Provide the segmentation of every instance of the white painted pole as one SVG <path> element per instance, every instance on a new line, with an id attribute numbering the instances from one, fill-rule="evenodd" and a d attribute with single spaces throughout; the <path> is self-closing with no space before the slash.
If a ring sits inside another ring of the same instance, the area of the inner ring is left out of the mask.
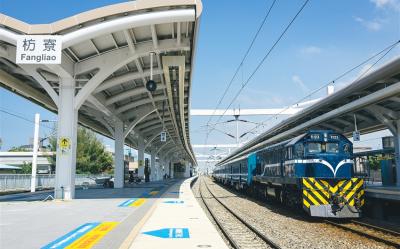
<path id="1" fill-rule="evenodd" d="M 32 167 L 31 186 L 31 192 L 35 192 L 36 182 L 37 162 L 38 145 L 39 141 L 39 130 L 40 114 L 36 112 L 35 117 L 34 135 L 33 146 L 33 150 Z"/>
<path id="2" fill-rule="evenodd" d="M 238 121 L 239 116 L 235 116 L 236 122 L 236 142 L 238 148 L 239 146 L 239 119 Z"/>
<path id="3" fill-rule="evenodd" d="M 154 52 L 150 52 L 150 80 L 153 80 L 153 56 Z"/>

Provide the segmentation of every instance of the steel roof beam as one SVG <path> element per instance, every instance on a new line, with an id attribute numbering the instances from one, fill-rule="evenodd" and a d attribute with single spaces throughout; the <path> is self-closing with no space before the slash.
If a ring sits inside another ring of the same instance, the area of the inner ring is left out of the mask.
<path id="1" fill-rule="evenodd" d="M 127 91 L 123 91 L 123 92 L 116 95 L 114 95 L 106 99 L 105 105 L 109 106 L 110 105 L 128 98 L 134 97 L 148 92 L 149 91 L 145 88 L 147 87 L 137 87 L 135 88 Z M 161 85 L 157 87 L 157 90 L 162 90 L 166 87 Z"/>
<path id="2" fill-rule="evenodd" d="M 129 109 L 137 107 L 143 105 L 148 104 L 153 102 L 152 99 L 147 98 L 145 98 L 140 100 L 132 102 L 131 102 L 127 104 L 120 107 L 116 108 L 115 112 L 117 113 L 115 114 L 119 114 L 121 113 L 129 110 Z M 161 101 L 165 99 L 165 97 L 161 95 L 159 95 L 153 98 L 153 99 L 156 103 L 156 101 Z"/>
<path id="3" fill-rule="evenodd" d="M 376 108 L 375 108 L 371 106 L 366 109 L 366 110 L 377 119 L 381 122 L 389 129 L 392 134 L 396 134 L 397 130 L 395 124 L 381 113 L 379 112 L 377 112 Z"/>
<path id="4" fill-rule="evenodd" d="M 160 24 L 181 21 L 195 21 L 195 11 L 192 9 L 187 9 L 185 10 L 172 10 L 158 11 L 148 12 L 141 14 L 134 15 L 99 23 L 93 26 L 89 26 L 67 34 L 63 35 L 63 48 L 69 47 L 85 41 L 93 37 L 98 37 L 110 33 L 136 27 L 140 27 L 150 25 Z M 2 37 L 0 32 L 0 38 Z"/>
<path id="5" fill-rule="evenodd" d="M 226 158 L 220 162 L 221 164 L 239 157 L 256 149 L 284 138 L 289 136 L 290 134 L 294 134 L 310 127 L 314 125 L 321 124 L 334 118 L 345 114 L 351 112 L 365 108 L 383 100 L 400 94 L 400 82 L 398 82 L 368 95 L 355 100 L 349 103 L 330 111 L 288 130 L 281 132 L 278 134 L 269 138 L 259 137 L 256 138 L 255 141 L 251 141 L 252 145 L 249 146 L 240 151 L 235 153 L 232 157 Z M 271 130 L 277 128 L 273 127 L 272 129 L 264 134 L 269 134 L 275 131 Z M 374 111 L 367 108 L 370 113 L 374 115 Z"/>
<path id="6" fill-rule="evenodd" d="M 374 111 L 382 114 L 388 117 L 393 120 L 397 120 L 400 119 L 400 117 L 399 113 L 395 112 L 396 111 L 391 110 L 379 105 L 380 104 L 376 104 L 372 106 L 371 105 L 370 109 L 374 110 Z"/>
<path id="7" fill-rule="evenodd" d="M 145 108 L 147 109 L 141 109 L 143 110 L 139 111 L 137 118 L 132 122 L 129 124 L 127 128 L 124 132 L 123 136 L 126 137 L 136 126 L 138 124 L 147 117 L 147 116 L 156 111 L 155 109 Z"/>

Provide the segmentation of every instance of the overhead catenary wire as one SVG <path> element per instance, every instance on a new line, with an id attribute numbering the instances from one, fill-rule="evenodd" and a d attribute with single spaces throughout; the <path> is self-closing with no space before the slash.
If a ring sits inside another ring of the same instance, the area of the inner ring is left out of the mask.
<path id="1" fill-rule="evenodd" d="M 252 72 L 245 82 L 243 82 L 241 87 L 238 92 L 224 111 L 223 114 L 219 115 L 219 117 L 216 122 L 219 122 L 226 112 L 237 98 L 245 87 L 247 86 L 250 81 L 269 56 L 276 46 L 281 40 L 286 33 L 303 10 L 306 6 L 310 0 L 306 0 L 289 23 L 275 42 L 253 71 Z M 207 144 L 208 138 L 213 129 L 210 129 L 207 133 L 206 135 L 205 144 Z M 236 70 L 238 71 L 240 67 Z"/>
<path id="2" fill-rule="evenodd" d="M 252 40 L 243 57 L 241 61 L 237 67 L 234 74 L 228 84 L 224 91 L 215 108 L 213 111 L 213 113 L 210 117 L 207 122 L 207 126 L 208 126 L 212 119 L 214 114 L 221 104 L 231 86 L 239 71 L 243 66 L 243 64 L 251 50 L 258 36 L 266 22 L 277 0 L 273 0 L 272 4 L 271 4 L 266 13 Z M 207 144 L 209 135 L 212 130 L 210 131 L 207 130 L 206 136 L 204 145 L 205 144 Z"/>
<path id="3" fill-rule="evenodd" d="M 326 87 L 331 84 L 333 84 L 342 78 L 373 59 L 377 57 L 383 53 L 383 55 L 376 60 L 370 67 L 357 77 L 356 81 L 358 80 L 371 70 L 376 64 L 380 61 L 398 45 L 400 44 L 400 40 L 399 40 L 386 47 L 382 50 L 376 53 L 370 57 L 355 66 L 336 77 L 332 80 L 313 91 L 295 102 L 293 104 L 286 107 L 276 114 L 267 119 L 249 131 L 251 132 L 255 130 L 259 127 L 263 125 L 267 122 L 275 118 L 279 115 L 287 110 L 292 107 L 308 98 L 312 95 L 318 92 L 322 89 Z"/>
<path id="4" fill-rule="evenodd" d="M 34 124 L 35 123 L 34 120 L 29 119 L 20 115 L 13 113 L 10 112 L 4 109 L 0 109 L 0 112 L 2 112 L 9 115 L 13 116 L 20 119 Z M 43 127 L 53 130 L 54 128 L 44 125 L 40 123 L 39 125 L 42 127 Z"/>
<path id="5" fill-rule="evenodd" d="M 232 77 L 224 91 L 217 104 L 212 114 L 207 122 L 208 125 L 211 121 L 213 116 L 218 108 L 221 104 L 231 86 L 239 71 L 251 50 L 259 34 L 266 22 L 271 12 L 271 11 L 275 4 L 277 0 L 273 0 L 273 1 L 268 10 L 256 32 L 242 59 L 238 66 L 237 67 Z"/>
<path id="6" fill-rule="evenodd" d="M 258 71 L 275 48 L 293 24 L 300 14 L 302 12 L 309 2 L 309 0 L 306 0 L 289 23 L 282 32 L 278 38 L 270 48 L 261 60 L 257 65 L 245 82 L 242 85 L 227 107 L 224 111 L 219 117 L 216 122 L 219 122 L 222 117 L 224 116 L 227 111 L 236 100 L 239 96 L 243 90 L 249 83 L 254 76 Z M 210 133 L 213 130 L 211 129 Z"/>

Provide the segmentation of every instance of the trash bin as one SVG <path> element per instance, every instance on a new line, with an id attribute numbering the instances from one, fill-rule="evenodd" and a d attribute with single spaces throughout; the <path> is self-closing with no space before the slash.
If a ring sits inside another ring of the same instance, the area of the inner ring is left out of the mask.
<path id="1" fill-rule="evenodd" d="M 381 169 L 382 185 L 385 186 L 391 186 L 395 185 L 395 180 L 393 163 L 392 160 L 382 160 L 380 163 Z"/>

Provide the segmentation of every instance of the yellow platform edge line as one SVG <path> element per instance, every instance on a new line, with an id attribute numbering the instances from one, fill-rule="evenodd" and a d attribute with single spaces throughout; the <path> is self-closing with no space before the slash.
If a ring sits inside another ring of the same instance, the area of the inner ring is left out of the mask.
<path id="1" fill-rule="evenodd" d="M 129 205 L 130 206 L 134 207 L 138 207 L 144 204 L 146 200 L 147 199 L 141 198 L 138 199 L 134 201 L 134 202 Z"/>
<path id="2" fill-rule="evenodd" d="M 119 223 L 120 222 L 103 222 L 97 226 L 86 234 L 70 245 L 64 248 L 67 249 L 87 249 L 91 248 L 109 232 L 116 227 Z"/>

